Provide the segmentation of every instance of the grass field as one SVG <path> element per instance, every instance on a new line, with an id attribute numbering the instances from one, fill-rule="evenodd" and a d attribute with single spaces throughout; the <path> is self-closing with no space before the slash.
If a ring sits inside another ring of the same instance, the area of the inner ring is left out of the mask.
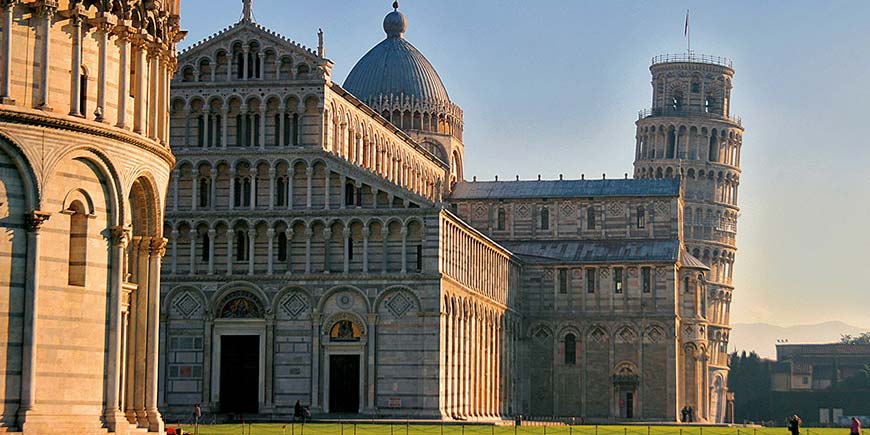
<path id="1" fill-rule="evenodd" d="M 507 426 L 460 425 L 454 424 L 443 425 L 393 424 L 337 424 L 327 423 L 287 424 L 243 424 L 200 425 L 198 433 L 202 435 L 675 435 L 790 435 L 786 428 L 745 428 L 681 426 L 595 426 L 591 425 L 577 426 L 523 426 L 519 427 Z M 801 428 L 801 435 L 849 435 L 849 428 Z M 185 434 L 192 433 L 194 427 L 181 425 Z"/>

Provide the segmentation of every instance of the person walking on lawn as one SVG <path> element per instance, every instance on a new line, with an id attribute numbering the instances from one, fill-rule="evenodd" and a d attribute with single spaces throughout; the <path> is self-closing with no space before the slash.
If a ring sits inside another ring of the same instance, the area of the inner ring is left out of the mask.
<path id="1" fill-rule="evenodd" d="M 860 435 L 861 433 L 861 424 L 860 420 L 856 417 L 852 417 L 851 422 L 850 434 L 853 435 Z"/>
<path id="2" fill-rule="evenodd" d="M 790 419 L 788 425 L 788 429 L 792 435 L 800 435 L 800 425 L 802 421 L 798 415 L 793 415 Z"/>

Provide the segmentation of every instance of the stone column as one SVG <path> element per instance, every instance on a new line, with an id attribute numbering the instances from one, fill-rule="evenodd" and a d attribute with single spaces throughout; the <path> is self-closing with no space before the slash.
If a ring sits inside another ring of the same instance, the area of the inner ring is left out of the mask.
<path id="1" fill-rule="evenodd" d="M 100 13 L 91 23 L 95 28 L 98 37 L 99 45 L 98 85 L 97 96 L 96 121 L 104 122 L 106 107 L 107 57 L 108 59 L 108 38 L 110 30 L 115 27 L 116 21 L 113 15 Z"/>
<path id="2" fill-rule="evenodd" d="M 292 254 L 292 241 L 294 234 L 292 227 L 288 227 L 285 231 L 285 235 L 287 240 L 286 261 L 287 270 L 286 270 L 285 274 L 288 275 L 292 274 L 292 263 L 293 259 Z"/>
<path id="3" fill-rule="evenodd" d="M 344 246 L 343 265 L 343 273 L 348 275 L 350 263 L 349 254 L 352 249 L 352 241 L 349 239 L 351 235 L 351 231 L 349 227 L 345 227 L 342 232 L 343 241 L 342 246 Z"/>
<path id="4" fill-rule="evenodd" d="M 209 186 L 210 190 L 209 197 L 209 207 L 213 210 L 217 209 L 217 188 L 216 188 L 218 172 L 217 168 L 211 168 L 209 172 L 210 174 L 210 182 Z"/>
<path id="5" fill-rule="evenodd" d="M 136 47 L 135 57 L 136 67 L 135 83 L 133 85 L 135 89 L 133 131 L 140 134 L 145 134 L 146 112 L 145 80 L 147 62 L 145 48 L 146 44 L 143 35 L 136 33 L 133 42 Z"/>
<path id="6" fill-rule="evenodd" d="M 229 190 L 228 209 L 233 210 L 235 206 L 235 188 L 237 177 L 235 168 L 230 168 L 228 176 L 229 182 Z"/>
<path id="7" fill-rule="evenodd" d="M 322 315 L 315 311 L 312 315 L 312 358 L 311 379 L 312 377 L 310 404 L 313 412 L 324 410 L 319 402 L 320 392 L 320 364 L 321 348 L 320 343 L 321 337 L 320 326 L 322 319 Z"/>
<path id="8" fill-rule="evenodd" d="M 403 274 L 407 273 L 407 241 L 408 231 L 407 226 L 403 225 L 400 231 L 401 237 L 401 273 Z"/>
<path id="9" fill-rule="evenodd" d="M 80 14 L 84 12 L 82 6 L 76 6 L 70 12 L 70 21 L 72 29 L 71 79 L 70 108 L 69 114 L 72 116 L 87 116 L 80 112 L 81 86 L 80 76 L 82 72 L 81 58 L 82 50 L 81 44 L 82 34 L 82 18 Z"/>
<path id="10" fill-rule="evenodd" d="M 13 22 L 13 11 L 16 1 L 8 0 L 3 0 L 0 4 L 3 10 L 3 31 L 2 54 L 2 77 L 0 77 L 0 104 L 15 104 L 15 100 L 11 98 L 10 93 L 11 67 L 12 63 L 11 57 L 12 55 L 12 33 L 11 29 Z"/>
<path id="11" fill-rule="evenodd" d="M 180 171 L 177 167 L 172 170 L 172 178 L 173 202 L 172 207 L 173 211 L 178 211 L 179 193 L 179 185 Z"/>
<path id="12" fill-rule="evenodd" d="M 305 229 L 305 242 L 306 244 L 305 249 L 306 253 L 305 258 L 305 273 L 310 275 L 311 271 L 312 254 L 311 251 L 311 242 L 314 235 L 313 231 L 310 227 Z"/>
<path id="13" fill-rule="evenodd" d="M 258 188 L 259 168 L 251 168 L 251 189 L 250 196 L 251 194 L 250 208 L 252 211 L 256 209 L 258 194 Z"/>
<path id="14" fill-rule="evenodd" d="M 363 252 L 362 267 L 362 273 L 367 274 L 369 271 L 369 243 L 370 229 L 367 223 L 362 226 L 363 247 L 362 248 Z"/>
<path id="15" fill-rule="evenodd" d="M 332 234 L 332 230 L 328 227 L 323 229 L 324 251 L 324 267 L 323 274 L 330 274 L 330 247 Z"/>
<path id="16" fill-rule="evenodd" d="M 226 261 L 227 268 L 226 271 L 226 275 L 233 275 L 233 245 L 234 231 L 231 229 L 226 230 L 226 231 L 227 246 Z"/>
<path id="17" fill-rule="evenodd" d="M 274 339 L 275 317 L 274 313 L 269 309 L 265 315 L 266 325 L 265 350 L 265 371 L 264 375 L 265 385 L 264 400 L 262 412 L 271 412 L 273 399 L 274 363 L 275 346 Z"/>
<path id="18" fill-rule="evenodd" d="M 266 146 L 266 124 L 267 126 L 266 119 L 266 107 L 264 103 L 260 109 L 260 121 L 259 142 L 260 142 L 259 146 L 261 150 L 264 150 Z"/>
<path id="19" fill-rule="evenodd" d="M 331 195 L 330 193 L 331 189 L 332 170 L 326 167 L 325 171 L 324 195 L 324 209 L 328 210 L 330 209 Z"/>
<path id="20" fill-rule="evenodd" d="M 192 276 L 196 274 L 196 239 L 198 236 L 197 232 L 195 228 L 191 228 L 189 231 L 190 237 L 190 241 L 189 262 L 190 260 L 189 272 L 188 274 Z"/>
<path id="21" fill-rule="evenodd" d="M 139 237 L 136 253 L 136 278 L 138 286 L 135 292 L 135 300 L 133 313 L 135 325 L 130 332 L 135 339 L 130 340 L 134 343 L 134 358 L 132 358 L 133 370 L 131 370 L 132 400 L 132 414 L 141 427 L 149 427 L 148 415 L 146 409 L 147 374 L 148 348 L 147 350 L 148 324 L 149 268 L 149 257 L 151 241 L 151 237 Z"/>
<path id="22" fill-rule="evenodd" d="M 276 169 L 272 167 L 268 168 L 269 186 L 269 200 L 268 202 L 269 210 L 273 210 L 275 205 L 275 199 L 276 177 Z"/>
<path id="23" fill-rule="evenodd" d="M 51 46 L 50 42 L 51 36 L 52 19 L 58 8 L 58 3 L 54 0 L 46 0 L 38 3 L 34 13 L 39 19 L 42 29 L 42 39 L 40 69 L 40 96 L 38 108 L 45 111 L 53 111 L 49 101 L 50 77 L 50 72 L 49 63 Z"/>
<path id="24" fill-rule="evenodd" d="M 376 364 L 377 358 L 376 352 L 377 346 L 376 340 L 378 316 L 377 314 L 372 313 L 367 316 L 368 326 L 369 330 L 367 334 L 368 342 L 367 347 L 368 359 L 368 363 L 366 372 L 367 376 L 367 406 L 369 414 L 375 414 L 377 410 L 376 396 L 377 374 L 377 368 Z"/>
<path id="25" fill-rule="evenodd" d="M 145 402 L 149 431 L 163 433 L 163 422 L 158 409 L 159 334 L 160 314 L 160 266 L 167 242 L 165 238 L 152 238 L 150 246 L 148 290 L 148 315 L 146 364 L 147 370 L 145 375 L 146 381 Z"/>
<path id="26" fill-rule="evenodd" d="M 275 236 L 275 230 L 271 227 L 267 229 L 268 248 L 267 253 L 268 251 L 267 269 L 269 275 L 273 274 L 273 243 Z"/>
<path id="27" fill-rule="evenodd" d="M 191 210 L 194 211 L 197 209 L 198 201 L 199 177 L 199 171 L 196 167 L 191 170 L 192 184 L 192 189 Z"/>
<path id="28" fill-rule="evenodd" d="M 242 79 L 247 80 L 249 77 L 249 70 L 248 66 L 249 62 L 249 48 L 245 47 L 243 50 L 243 70 Z"/>
<path id="29" fill-rule="evenodd" d="M 214 229 L 208 229 L 209 244 L 208 269 L 208 275 L 213 275 L 214 273 L 215 246 L 216 230 Z"/>
<path id="30" fill-rule="evenodd" d="M 222 122 L 221 123 L 221 144 L 222 148 L 226 148 L 228 145 L 228 136 L 229 114 L 229 109 L 225 104 L 222 108 L 221 117 Z"/>
<path id="31" fill-rule="evenodd" d="M 278 142 L 278 146 L 285 146 L 286 142 L 285 135 L 286 111 L 286 106 L 282 106 L 279 110 L 278 133 L 278 137 L 276 138 Z"/>
<path id="32" fill-rule="evenodd" d="M 307 192 L 306 207 L 310 209 L 312 206 L 312 193 L 313 189 L 312 180 L 314 169 L 309 165 L 306 169 L 307 185 Z"/>
<path id="33" fill-rule="evenodd" d="M 30 413 L 35 413 L 34 405 L 35 401 L 34 393 L 37 387 L 35 378 L 38 329 L 39 289 L 39 281 L 42 276 L 40 256 L 39 231 L 42 225 L 52 215 L 41 211 L 33 211 L 25 215 L 25 222 L 27 230 L 27 253 L 26 264 L 28 280 L 26 284 L 24 305 L 22 367 L 20 391 L 20 406 L 18 412 L 18 422 L 25 422 Z"/>
<path id="34" fill-rule="evenodd" d="M 148 106 L 147 125 L 148 137 L 154 140 L 158 140 L 158 118 L 161 110 L 159 100 L 158 84 L 160 67 L 160 53 L 161 47 L 157 44 L 153 44 L 149 46 L 148 54 L 150 69 L 148 84 L 150 86 L 148 100 Z"/>
<path id="35" fill-rule="evenodd" d="M 388 242 L 389 230 L 388 225 L 384 224 L 381 229 L 382 243 L 382 273 L 386 275 L 388 268 Z"/>
<path id="36" fill-rule="evenodd" d="M 171 249 L 171 255 L 172 259 L 171 266 L 171 272 L 173 275 L 178 274 L 177 249 L 179 233 L 177 229 L 173 228 L 170 233 Z"/>
<path id="37" fill-rule="evenodd" d="M 256 230 L 250 228 L 247 233 L 248 237 L 248 275 L 254 275 L 255 253 L 255 248 Z"/>

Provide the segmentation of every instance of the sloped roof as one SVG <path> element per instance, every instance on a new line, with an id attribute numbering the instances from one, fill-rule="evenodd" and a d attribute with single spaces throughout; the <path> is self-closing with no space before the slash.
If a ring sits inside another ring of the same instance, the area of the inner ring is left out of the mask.
<path id="1" fill-rule="evenodd" d="M 683 249 L 681 254 L 681 261 L 682 267 L 686 268 L 690 268 L 706 270 L 710 270 L 708 266 L 698 259 L 689 253 L 687 250 Z"/>
<path id="2" fill-rule="evenodd" d="M 499 241 L 502 246 L 525 261 L 533 263 L 564 262 L 602 263 L 621 262 L 627 263 L 636 262 L 676 262 L 680 251 L 679 239 L 666 240 L 600 240 L 584 241 L 564 240 L 542 241 Z"/>
<path id="3" fill-rule="evenodd" d="M 680 196 L 680 180 L 676 178 L 664 178 L 662 179 L 625 179 L 603 180 L 552 180 L 530 181 L 478 181 L 470 182 L 464 181 L 456 184 L 451 195 L 451 199 L 499 199 L 605 197 L 650 196 Z"/>

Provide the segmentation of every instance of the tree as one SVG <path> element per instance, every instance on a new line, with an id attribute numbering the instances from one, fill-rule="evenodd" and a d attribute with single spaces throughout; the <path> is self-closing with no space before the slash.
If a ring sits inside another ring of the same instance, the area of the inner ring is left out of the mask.
<path id="1" fill-rule="evenodd" d="M 870 332 L 865 332 L 855 336 L 847 334 L 841 336 L 841 344 L 854 345 L 870 345 Z"/>
<path id="2" fill-rule="evenodd" d="M 730 360 L 730 370 L 728 384 L 729 390 L 735 394 L 735 403 L 734 407 L 735 421 L 763 421 L 770 420 L 770 382 L 772 361 L 760 358 L 754 351 L 748 354 L 744 351 L 740 354 L 732 353 Z"/>

